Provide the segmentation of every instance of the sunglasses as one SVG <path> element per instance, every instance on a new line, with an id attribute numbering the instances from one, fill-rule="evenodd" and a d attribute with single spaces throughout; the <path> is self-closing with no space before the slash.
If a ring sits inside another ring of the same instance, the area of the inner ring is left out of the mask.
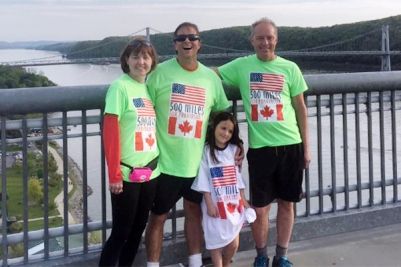
<path id="1" fill-rule="evenodd" d="M 135 48 L 141 46 L 143 46 L 152 47 L 151 43 L 149 41 L 140 39 L 135 39 L 130 42 L 129 43 L 128 45 L 133 47 Z"/>
<path id="2" fill-rule="evenodd" d="M 187 35 L 178 35 L 174 38 L 174 42 L 184 42 L 187 38 L 190 41 L 198 41 L 200 40 L 200 36 L 195 34 L 189 34 Z"/>

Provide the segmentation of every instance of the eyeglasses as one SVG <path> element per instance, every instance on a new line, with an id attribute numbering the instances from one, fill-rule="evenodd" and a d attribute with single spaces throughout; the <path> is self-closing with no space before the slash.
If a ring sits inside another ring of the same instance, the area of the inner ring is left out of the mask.
<path id="1" fill-rule="evenodd" d="M 174 42 L 183 42 L 188 38 L 189 41 L 196 41 L 200 40 L 200 36 L 195 34 L 189 34 L 187 35 L 178 35 L 174 38 Z"/>
<path id="2" fill-rule="evenodd" d="M 148 40 L 140 39 L 135 39 L 131 41 L 130 41 L 128 45 L 131 46 L 135 47 L 135 48 L 144 45 L 142 46 L 152 47 L 152 45 Z"/>

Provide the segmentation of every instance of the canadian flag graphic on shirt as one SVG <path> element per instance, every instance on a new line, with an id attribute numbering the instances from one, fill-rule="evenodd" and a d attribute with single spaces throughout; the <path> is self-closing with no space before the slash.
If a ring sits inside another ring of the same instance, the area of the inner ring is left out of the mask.
<path id="1" fill-rule="evenodd" d="M 260 73 L 250 73 L 250 84 L 251 120 L 256 122 L 271 121 L 284 121 L 283 112 L 283 104 L 281 100 L 281 94 L 283 89 L 284 81 L 284 76 L 280 74 Z"/>
<path id="2" fill-rule="evenodd" d="M 138 115 L 135 133 L 135 151 L 141 152 L 152 151 L 156 150 L 156 142 L 155 129 L 156 118 L 152 103 L 149 99 L 141 98 L 133 98 L 133 104 L 137 111 L 137 117 Z"/>
<path id="3" fill-rule="evenodd" d="M 205 91 L 203 88 L 192 86 L 177 83 L 173 83 L 172 87 L 170 103 L 170 112 L 168 124 L 168 134 L 189 138 L 201 138 L 202 131 L 205 100 Z"/>

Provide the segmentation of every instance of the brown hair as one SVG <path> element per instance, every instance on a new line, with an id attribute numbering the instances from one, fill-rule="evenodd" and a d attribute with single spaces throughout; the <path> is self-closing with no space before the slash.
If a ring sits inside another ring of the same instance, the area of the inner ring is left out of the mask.
<path id="1" fill-rule="evenodd" d="M 208 129 L 206 138 L 206 142 L 209 146 L 210 150 L 210 155 L 214 163 L 219 163 L 219 161 L 216 156 L 215 150 L 217 150 L 215 135 L 215 132 L 218 124 L 222 121 L 230 120 L 233 124 L 234 126 L 232 136 L 228 143 L 236 145 L 240 147 L 243 143 L 239 135 L 239 127 L 237 121 L 234 116 L 230 113 L 225 111 L 223 111 L 212 114 L 211 118 L 211 122 L 208 126 Z"/>
<path id="2" fill-rule="evenodd" d="M 120 57 L 120 61 L 121 69 L 122 69 L 124 73 L 129 73 L 129 67 L 127 63 L 128 58 L 131 54 L 138 55 L 142 53 L 148 54 L 152 59 L 151 71 L 155 69 L 157 64 L 157 60 L 158 58 L 156 50 L 150 42 L 143 38 L 135 38 L 128 43 L 122 51 Z"/>

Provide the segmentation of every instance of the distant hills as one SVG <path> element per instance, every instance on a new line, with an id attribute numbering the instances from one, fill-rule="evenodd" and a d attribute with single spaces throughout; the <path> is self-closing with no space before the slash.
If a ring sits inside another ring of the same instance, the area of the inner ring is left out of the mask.
<path id="1" fill-rule="evenodd" d="M 277 47 L 277 52 L 310 48 L 345 42 L 344 44 L 330 47 L 330 50 L 381 50 L 381 29 L 383 25 L 389 25 L 390 45 L 390 50 L 401 50 L 401 15 L 381 19 L 361 22 L 322 27 L 279 27 L 279 43 Z M 64 54 L 69 58 L 118 57 L 122 49 L 125 45 L 132 37 L 126 36 L 114 36 L 100 40 L 84 41 L 65 43 L 40 44 L 36 42 L 30 45 L 35 45 L 35 49 L 40 49 L 58 51 Z M 239 26 L 210 30 L 201 32 L 203 46 L 200 53 L 218 53 L 234 51 L 251 51 L 253 50 L 249 42 L 250 26 Z M 151 35 L 151 40 L 160 55 L 170 55 L 174 54 L 172 39 L 173 33 L 164 33 Z M 307 65 L 307 61 L 325 61 L 344 63 L 350 62 L 355 63 L 355 58 L 349 56 L 345 58 L 340 57 L 325 59 L 318 58 L 312 59 L 301 58 L 297 57 L 297 62 Z M 367 57 L 363 58 L 359 57 L 357 62 L 363 64 L 380 65 L 380 58 Z M 401 69 L 401 60 L 395 56 L 392 59 L 392 65 L 399 64 Z M 215 47 L 223 47 L 227 50 L 218 49 Z"/>
<path id="2" fill-rule="evenodd" d="M 401 15 L 382 19 L 323 27 L 279 27 L 279 41 L 278 50 L 294 50 L 319 46 L 342 41 L 373 31 L 378 31 L 358 41 L 361 50 L 376 49 L 381 48 L 381 27 L 384 25 L 389 25 L 390 33 L 390 42 L 391 49 L 401 50 Z M 102 40 L 87 41 L 72 43 L 54 44 L 43 46 L 40 48 L 54 50 L 58 49 L 72 58 L 79 57 L 119 56 L 120 51 L 129 40 L 129 36 L 116 36 L 114 37 L 108 37 Z M 248 40 L 250 33 L 250 26 L 239 26 L 235 27 L 216 29 L 201 32 L 202 42 L 208 45 L 240 50 L 252 50 Z M 172 39 L 173 33 L 151 34 L 151 40 L 161 55 L 174 54 Z M 217 50 L 206 46 L 202 47 L 202 53 L 217 52 Z"/>
<path id="3" fill-rule="evenodd" d="M 35 41 L 15 42 L 1 42 L 0 40 L 0 49 L 12 49 L 19 48 L 30 49 L 34 49 L 46 47 L 46 46 L 56 44 L 61 42 L 55 41 Z"/>

